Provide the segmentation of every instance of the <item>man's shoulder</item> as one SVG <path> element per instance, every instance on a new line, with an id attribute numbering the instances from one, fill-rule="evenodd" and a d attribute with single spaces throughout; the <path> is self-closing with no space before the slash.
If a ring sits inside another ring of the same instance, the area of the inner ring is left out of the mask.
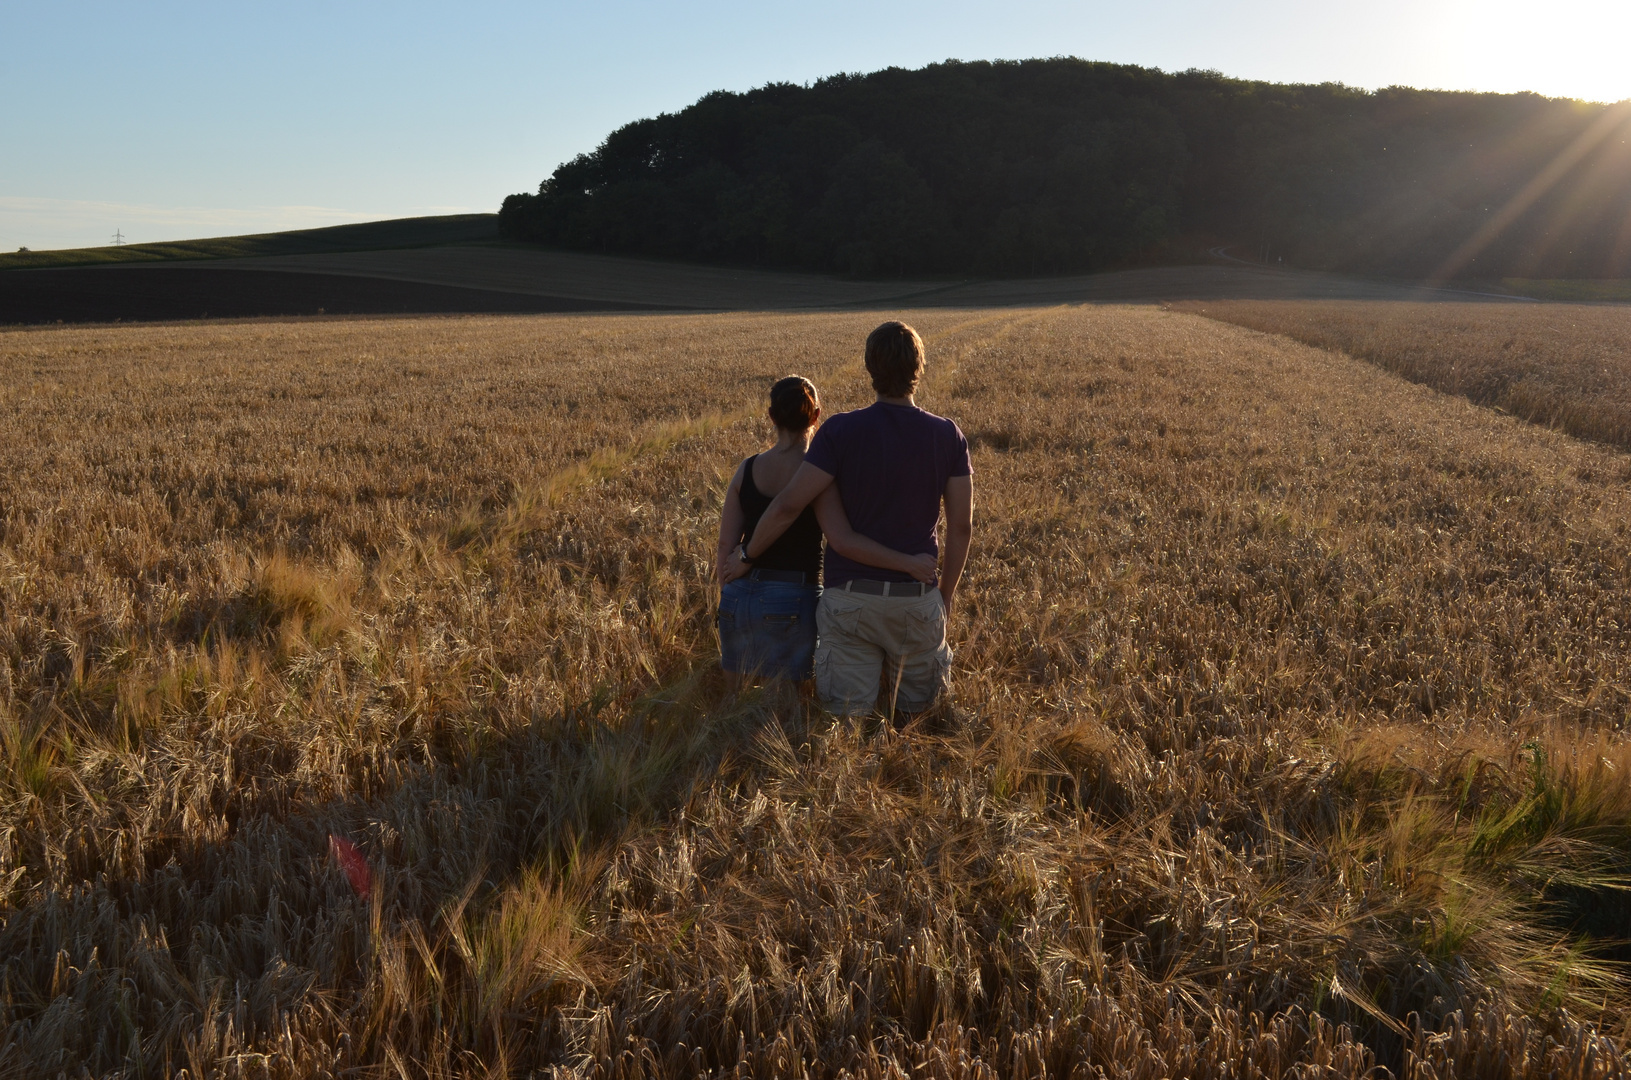
<path id="1" fill-rule="evenodd" d="M 835 414 L 823 422 L 817 433 L 818 437 L 825 433 L 828 438 L 841 438 L 849 432 L 884 431 L 902 432 L 901 421 L 905 419 L 905 431 L 915 429 L 961 438 L 961 430 L 954 421 L 915 406 L 906 407 L 875 404 L 870 406 Z"/>
<path id="2" fill-rule="evenodd" d="M 868 407 L 834 414 L 823 421 L 817 430 L 815 438 L 828 440 L 841 439 L 851 432 L 865 432 L 871 425 Z"/>
<path id="3" fill-rule="evenodd" d="M 859 421 L 864 421 L 864 415 L 868 409 L 862 408 L 833 414 L 823 421 L 819 430 L 831 429 L 838 432 Z"/>
<path id="4" fill-rule="evenodd" d="M 864 405 L 857 409 L 851 409 L 846 413 L 833 413 L 831 418 L 822 427 L 832 424 L 837 424 L 841 427 L 847 427 L 869 423 L 879 416 L 879 411 L 875 402 L 874 405 Z"/>
<path id="5" fill-rule="evenodd" d="M 959 426 L 952 419 L 935 414 L 927 410 L 919 409 L 918 411 L 928 427 L 935 432 L 937 436 L 947 436 L 960 441 L 963 437 Z"/>

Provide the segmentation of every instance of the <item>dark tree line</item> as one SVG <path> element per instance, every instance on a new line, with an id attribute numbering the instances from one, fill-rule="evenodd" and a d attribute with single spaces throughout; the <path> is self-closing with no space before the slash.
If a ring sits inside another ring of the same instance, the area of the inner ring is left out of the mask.
<path id="1" fill-rule="evenodd" d="M 1099 269 L 1196 250 L 1210 241 L 1306 267 L 1404 275 L 1618 277 L 1631 271 L 1631 110 L 1542 97 L 1249 82 L 1206 72 L 1165 73 L 1136 67 L 1057 59 L 945 64 L 832 77 L 806 87 L 778 83 L 745 93 L 714 92 L 678 113 L 636 121 L 612 133 L 598 149 L 560 166 L 535 194 L 510 195 L 499 212 L 502 235 L 575 249 L 860 275 L 1025 275 Z"/>

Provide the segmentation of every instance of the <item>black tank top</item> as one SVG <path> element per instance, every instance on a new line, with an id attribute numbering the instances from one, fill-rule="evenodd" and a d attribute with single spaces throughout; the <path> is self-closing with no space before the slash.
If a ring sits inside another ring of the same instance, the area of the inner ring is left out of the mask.
<path id="1" fill-rule="evenodd" d="M 812 506 L 807 506 L 775 543 L 761 553 L 752 564 L 754 568 L 804 572 L 810 585 L 816 583 L 821 561 L 822 533 Z M 751 537 L 763 514 L 773 499 L 759 490 L 753 479 L 753 464 L 758 454 L 745 461 L 739 492 L 739 503 L 744 516 L 744 531 L 741 541 Z"/>

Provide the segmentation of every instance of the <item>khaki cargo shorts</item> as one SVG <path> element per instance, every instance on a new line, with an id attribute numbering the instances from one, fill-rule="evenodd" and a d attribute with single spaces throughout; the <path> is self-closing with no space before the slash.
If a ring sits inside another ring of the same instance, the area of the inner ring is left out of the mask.
<path id="1" fill-rule="evenodd" d="M 940 590 L 931 589 L 921 596 L 884 596 L 848 591 L 841 587 L 824 589 L 817 611 L 818 641 L 814 656 L 817 690 L 823 708 L 840 716 L 867 713 L 881 706 L 905 712 L 917 712 L 932 706 L 947 686 L 952 655 L 946 641 L 946 615 Z"/>

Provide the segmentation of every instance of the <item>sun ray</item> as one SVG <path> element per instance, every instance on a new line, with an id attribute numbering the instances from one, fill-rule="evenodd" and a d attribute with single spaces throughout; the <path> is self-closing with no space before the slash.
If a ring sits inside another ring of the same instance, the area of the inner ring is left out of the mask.
<path id="1" fill-rule="evenodd" d="M 1509 255 L 1508 275 L 1522 278 L 1537 277 L 1613 276 L 1606 268 L 1607 239 L 1615 214 L 1626 199 L 1627 180 L 1631 178 L 1631 159 L 1624 140 L 1611 138 L 1598 146 L 1529 211 L 1543 213 L 1523 239 L 1523 250 Z M 1624 133 L 1631 133 L 1631 120 Z"/>
<path id="2" fill-rule="evenodd" d="M 1483 251 L 1509 228 L 1521 215 L 1550 190 L 1594 149 L 1631 118 L 1631 103 L 1621 103 L 1606 108 L 1581 134 L 1451 254 L 1427 279 L 1426 284 L 1433 286 L 1441 285 L 1463 270 Z"/>

